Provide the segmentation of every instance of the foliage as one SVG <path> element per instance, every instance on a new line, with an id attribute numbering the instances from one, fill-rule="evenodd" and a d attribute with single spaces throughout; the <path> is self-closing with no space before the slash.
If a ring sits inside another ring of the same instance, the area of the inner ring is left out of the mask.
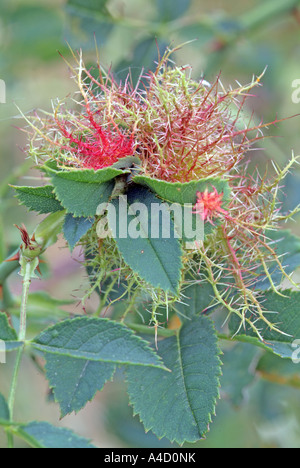
<path id="1" fill-rule="evenodd" d="M 68 124 L 62 133 L 62 147 L 68 147 L 69 160 L 60 158 L 64 150 L 52 150 L 50 161 L 41 159 L 30 135 L 29 150 L 47 180 L 43 186 L 15 186 L 18 173 L 2 185 L 12 184 L 19 203 L 30 211 L 47 216 L 30 237 L 25 227 L 21 227 L 22 246 L 16 250 L 10 262 L 0 263 L 1 308 L 0 317 L 0 337 L 9 353 L 16 353 L 16 375 L 23 355 L 31 356 L 45 376 L 62 417 L 73 412 L 77 413 L 123 369 L 130 403 L 145 429 L 176 444 L 194 443 L 205 437 L 213 418 L 220 393 L 236 407 L 244 404 L 246 391 L 259 379 L 299 389 L 299 375 L 295 368 L 295 341 L 299 333 L 299 292 L 284 288 L 283 281 L 289 279 L 297 286 L 291 277 L 299 265 L 299 238 L 287 230 L 274 231 L 297 212 L 286 216 L 279 213 L 276 199 L 283 180 L 292 168 L 279 169 L 269 184 L 264 177 L 255 179 L 245 171 L 240 185 L 220 169 L 223 163 L 219 161 L 212 176 L 197 171 L 189 178 L 190 161 L 182 165 L 182 172 L 169 173 L 157 163 L 162 153 L 171 161 L 172 145 L 180 139 L 178 135 L 155 153 L 152 163 L 146 166 L 145 148 L 161 141 L 165 125 L 156 126 L 159 106 L 140 116 L 149 122 L 144 126 L 136 123 L 143 146 L 133 148 L 124 114 L 114 114 L 115 123 L 97 136 L 97 140 L 89 139 L 87 128 L 95 126 L 91 119 L 81 136 L 81 122 L 72 119 L 58 104 L 55 117 Z M 73 47 L 94 48 L 94 34 L 99 44 L 108 46 L 125 27 L 134 32 L 128 48 L 128 55 L 113 65 L 116 86 L 130 71 L 131 89 L 142 93 L 141 65 L 155 72 L 154 60 L 161 59 L 171 36 L 185 40 L 200 37 L 204 53 L 208 51 L 205 68 L 209 74 L 217 72 L 238 46 L 240 37 L 249 38 L 263 25 L 295 10 L 299 5 L 299 1 L 265 2 L 245 15 L 212 17 L 202 14 L 195 17 L 192 1 L 153 1 L 150 19 L 142 20 L 131 18 L 110 7 L 109 2 L 68 0 L 65 5 L 65 23 L 55 9 L 35 6 L 13 9 L 5 3 L 4 24 L 13 22 L 17 31 L 11 44 L 19 61 L 28 60 L 28 50 L 38 60 L 53 60 L 57 47 L 69 58 L 69 50 L 56 39 L 63 34 Z M 85 251 L 84 266 L 90 281 L 83 303 L 96 291 L 100 301 L 98 310 L 72 316 L 61 309 L 69 301 L 58 301 L 45 293 L 28 293 L 30 282 L 36 277 L 42 255 L 62 233 L 72 253 L 77 246 Z M 14 418 L 14 401 L 17 382 L 14 376 L 8 398 L 0 393 L 0 425 L 7 434 L 8 446 L 12 448 L 14 435 L 32 448 L 95 448 L 92 443 L 68 430 L 43 422 L 18 423 Z M 221 198 L 220 210 L 233 216 L 218 216 L 205 223 L 204 247 L 199 254 L 186 248 L 186 240 L 176 238 L 176 219 L 171 219 L 171 237 L 165 240 L 160 229 L 171 205 L 196 204 L 196 192 L 213 194 L 214 189 Z M 119 231 L 113 239 L 98 240 L 97 231 L 104 212 L 99 212 L 99 204 L 115 206 L 118 221 L 122 216 L 116 199 L 120 193 L 125 195 L 128 210 L 127 229 L 133 226 L 146 231 L 151 230 L 151 218 L 144 220 L 131 210 L 135 203 L 160 203 L 159 238 L 124 239 Z M 216 157 L 221 145 L 225 155 L 236 154 L 234 169 L 238 168 L 243 154 L 256 138 L 257 134 L 243 147 L 232 139 L 227 148 L 227 137 L 208 147 Z M 223 133 L 232 131 L 232 137 L 239 137 L 237 127 L 231 125 L 234 114 L 231 105 L 260 82 L 254 80 L 251 84 L 238 90 L 230 104 L 213 108 L 217 112 L 228 112 L 230 124 Z M 11 297 L 6 279 L 21 266 L 24 283 L 22 298 Z M 108 139 L 106 156 L 111 158 L 109 167 L 91 166 L 95 145 Z M 251 227 L 243 238 L 238 236 L 256 205 L 262 217 L 257 221 L 264 234 Z M 80 78 L 91 94 L 97 89 L 98 70 L 87 68 Z M 94 150 L 87 157 L 88 165 L 74 164 L 74 148 L 85 149 L 88 142 Z M 44 45 L 26 33 L 33 19 L 43 31 Z M 163 86 L 157 86 L 157 97 L 164 105 L 171 104 Z M 33 123 L 35 137 L 47 127 L 47 113 L 41 129 Z M 228 333 L 217 324 L 229 315 Z M 250 199 L 247 190 L 253 182 L 258 194 Z M 246 130 L 260 132 L 263 127 L 255 123 Z M 8 69 L 13 70 L 8 57 L 0 59 Z M 248 211 L 244 219 L 238 215 L 245 204 Z M 181 70 L 180 79 L 185 87 L 189 81 L 183 81 L 187 70 Z M 261 60 L 260 51 L 247 69 Z M 166 71 L 170 80 L 177 80 L 176 74 Z M 152 131 L 155 136 L 150 142 L 145 137 Z M 221 91 L 216 89 L 211 104 Z M 204 102 L 212 95 L 208 89 Z M 30 339 L 26 334 L 26 315 Z M 103 70 L 108 83 L 111 76 Z M 26 115 L 27 123 L 32 125 L 32 120 Z M 6 258 L 2 248 L 1 261 Z"/>

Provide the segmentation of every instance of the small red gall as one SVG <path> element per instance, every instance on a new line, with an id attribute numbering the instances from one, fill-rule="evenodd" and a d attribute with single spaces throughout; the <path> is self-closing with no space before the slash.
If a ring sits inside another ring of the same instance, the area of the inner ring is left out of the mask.
<path id="1" fill-rule="evenodd" d="M 204 192 L 197 192 L 197 199 L 196 203 L 193 208 L 193 214 L 199 214 L 203 221 L 207 221 L 213 224 L 213 219 L 217 217 L 221 214 L 227 215 L 229 213 L 222 208 L 222 202 L 224 194 L 222 193 L 219 194 L 216 188 L 213 186 L 213 192 L 209 192 L 207 188 Z"/>

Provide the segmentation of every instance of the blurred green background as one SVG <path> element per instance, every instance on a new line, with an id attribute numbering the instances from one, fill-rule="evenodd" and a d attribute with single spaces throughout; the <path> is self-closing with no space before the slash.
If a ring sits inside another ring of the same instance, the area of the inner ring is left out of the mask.
<path id="1" fill-rule="evenodd" d="M 300 79 L 300 0 L 246 0 L 242 2 L 211 0 L 0 0 L 0 78 L 6 82 L 6 103 L 0 103 L 0 259 L 5 258 L 9 249 L 20 242 L 18 231 L 12 225 L 24 222 L 30 232 L 41 218 L 27 213 L 23 207 L 19 207 L 8 184 L 35 185 L 38 174 L 28 170 L 25 148 L 27 136 L 16 127 L 25 127 L 17 107 L 25 114 L 35 109 L 51 110 L 51 99 L 63 98 L 75 90 L 69 71 L 58 51 L 71 60 L 68 42 L 73 49 L 80 48 L 84 50 L 85 61 L 92 64 L 96 60 L 94 35 L 99 46 L 102 65 L 107 68 L 112 66 L 117 78 L 124 79 L 130 66 L 133 79 L 137 78 L 143 68 L 150 69 L 157 56 L 157 44 L 161 52 L 168 45 L 174 46 L 192 40 L 173 56 L 179 65 L 190 64 L 193 68 L 193 78 L 198 79 L 202 76 L 212 82 L 221 71 L 222 84 L 249 83 L 253 75 L 258 75 L 268 66 L 263 82 L 264 86 L 256 90 L 256 96 L 248 102 L 250 113 L 253 109 L 257 118 L 272 121 L 300 113 L 300 103 L 292 102 L 293 82 Z M 300 447 L 300 373 L 296 364 L 288 365 L 266 354 L 260 365 L 260 374 L 264 374 L 264 365 L 272 366 L 275 373 L 263 380 L 252 372 L 260 356 L 260 352 L 248 352 L 244 345 L 234 347 L 226 345 L 224 361 L 233 363 L 231 373 L 224 371 L 222 397 L 207 440 L 196 444 L 200 448 L 223 447 Z M 17 400 L 16 419 L 26 421 L 34 419 L 43 420 L 73 428 L 79 433 L 92 439 L 99 447 L 170 447 L 169 441 L 159 441 L 151 434 L 146 435 L 137 418 L 132 418 L 121 374 L 77 416 L 70 416 L 59 422 L 59 409 L 51 400 L 45 379 L 33 366 L 29 358 L 24 360 Z M 33 282 L 33 291 L 43 291 L 59 299 L 55 307 L 75 313 L 80 312 L 78 301 L 87 281 L 83 270 L 78 262 L 81 253 L 77 251 L 71 256 L 62 241 L 47 253 L 48 266 L 42 280 Z M 284 165 L 293 152 L 300 155 L 299 118 L 295 117 L 271 128 L 268 133 L 276 138 L 264 140 L 265 153 L 259 152 L 255 155 L 255 163 L 263 166 L 271 158 Z M 284 209 L 289 209 L 300 203 L 300 177 L 296 169 L 288 176 L 282 199 Z M 9 387 L 11 365 L 0 364 L 1 389 L 6 395 Z M 15 274 L 10 281 L 11 290 L 17 295 L 21 288 L 21 279 Z M 66 307 L 59 303 L 61 299 L 73 299 L 74 303 Z M 242 380 L 247 388 L 246 393 L 235 383 Z M 299 233 L 296 223 L 288 227 Z M 0 447 L 6 445 L 0 434 Z M 40 315 L 36 326 L 44 320 Z M 279 368 L 281 379 L 275 378 Z M 90 300 L 89 307 L 94 307 L 94 300 Z"/>

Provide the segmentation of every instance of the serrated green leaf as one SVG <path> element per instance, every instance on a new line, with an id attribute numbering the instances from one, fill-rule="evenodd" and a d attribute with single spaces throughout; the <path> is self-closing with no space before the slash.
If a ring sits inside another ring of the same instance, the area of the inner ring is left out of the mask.
<path id="1" fill-rule="evenodd" d="M 219 379 L 221 371 L 220 353 L 214 328 L 209 318 L 202 316 L 194 319 L 184 324 L 176 337 L 168 338 L 158 343 L 158 351 L 165 363 L 172 372 L 164 374 L 160 369 L 141 369 L 130 368 L 126 369 L 128 384 L 128 393 L 135 412 L 139 414 L 146 430 L 152 430 L 159 438 L 164 437 L 181 444 L 187 441 L 194 442 L 202 438 L 208 430 L 212 415 L 215 411 L 216 401 L 219 395 Z"/>
<path id="2" fill-rule="evenodd" d="M 259 329 L 264 341 L 260 341 L 254 331 L 246 326 L 246 329 L 242 328 L 236 336 L 237 340 L 251 343 L 264 349 L 269 350 L 283 358 L 292 358 L 295 351 L 293 344 L 294 340 L 300 338 L 300 316 L 299 312 L 300 296 L 300 292 L 288 290 L 281 291 L 286 297 L 282 297 L 272 291 L 267 291 L 260 299 L 261 303 L 266 315 L 271 322 L 277 324 L 277 327 L 282 333 L 270 329 L 265 322 L 260 319 L 256 320 L 255 326 Z M 229 328 L 232 335 L 236 334 L 240 326 L 240 319 L 235 315 L 230 318 Z"/>
<path id="3" fill-rule="evenodd" d="M 94 218 L 79 217 L 75 217 L 71 214 L 67 214 L 65 220 L 63 230 L 64 236 L 69 245 L 72 252 L 76 245 L 81 239 L 89 230 L 93 226 Z"/>
<path id="4" fill-rule="evenodd" d="M 79 436 L 69 429 L 56 427 L 46 422 L 32 422 L 25 425 L 20 425 L 13 428 L 13 433 L 24 440 L 33 448 L 97 448 L 89 442 L 87 439 Z"/>
<path id="5" fill-rule="evenodd" d="M 110 396 L 110 398 L 106 399 L 105 416 L 105 427 L 108 432 L 113 434 L 121 441 L 123 446 L 130 447 L 148 448 L 155 449 L 161 448 L 162 449 L 171 448 L 172 444 L 165 438 L 159 439 L 150 431 L 146 434 L 142 424 L 138 419 L 132 417 L 132 410 L 128 402 L 128 398 L 126 394 L 126 385 L 119 382 L 114 387 L 114 394 Z"/>
<path id="6" fill-rule="evenodd" d="M 46 362 L 46 374 L 55 397 L 55 401 L 60 403 L 62 417 L 74 411 L 78 412 L 89 401 L 93 398 L 96 392 L 101 390 L 106 382 L 112 379 L 117 366 L 122 364 L 155 367 L 165 369 L 161 360 L 149 346 L 147 342 L 137 336 L 125 326 L 111 320 L 95 318 L 83 317 L 71 320 L 67 320 L 52 327 L 41 333 L 32 343 L 33 347 L 43 352 Z"/>
<path id="7" fill-rule="evenodd" d="M 72 412 L 77 412 L 83 408 L 87 402 L 92 400 L 97 391 L 101 391 L 106 382 L 112 379 L 117 366 L 109 363 L 102 363 L 80 359 L 75 359 L 64 356 L 51 355 L 48 352 L 45 366 L 47 379 L 49 380 L 50 386 L 53 389 L 55 401 L 60 404 L 61 414 L 61 418 Z"/>
<path id="8" fill-rule="evenodd" d="M 48 168 L 54 188 L 55 194 L 65 209 L 76 217 L 91 217 L 95 215 L 99 204 L 108 202 L 114 188 L 114 178 L 124 173 L 124 171 L 113 168 L 102 169 L 95 171 L 91 169 L 64 171 L 58 171 Z"/>
<path id="9" fill-rule="evenodd" d="M 26 206 L 30 211 L 35 211 L 41 214 L 53 213 L 59 211 L 63 210 L 61 203 L 57 200 L 53 191 L 53 186 L 49 185 L 41 187 L 25 187 L 27 186 L 19 187 L 15 186 L 13 187 L 17 193 L 17 196 L 21 204 Z"/>
<path id="10" fill-rule="evenodd" d="M 5 420 L 9 420 L 9 409 L 5 398 L 0 392 L 0 419 Z"/>
<path id="11" fill-rule="evenodd" d="M 175 230 L 168 211 L 152 193 L 143 187 L 132 185 L 129 189 L 127 195 L 127 199 L 122 199 L 125 205 L 125 210 L 120 205 L 120 198 L 112 201 L 116 211 L 117 226 L 113 227 L 113 219 L 109 217 L 109 222 L 118 246 L 120 252 L 127 264 L 142 278 L 153 286 L 161 288 L 166 291 L 176 294 L 178 293 L 182 265 L 181 260 L 182 252 L 179 239 L 175 238 Z M 151 219 L 151 209 L 153 205 L 159 205 L 162 209 L 162 214 L 155 227 L 158 227 L 157 233 L 157 237 L 152 236 L 153 219 Z M 164 237 L 162 226 L 164 222 L 166 227 L 168 218 L 170 222 L 169 238 Z M 136 230 L 140 232 L 141 236 L 137 238 L 132 238 L 130 234 L 130 226 L 136 226 Z M 137 203 L 142 204 L 146 211 L 135 213 L 133 207 Z M 120 224 L 124 224 L 126 232 L 121 234 L 118 228 Z"/>
<path id="12" fill-rule="evenodd" d="M 80 317 L 70 320 L 66 320 L 47 329 L 35 338 L 31 343 L 32 347 L 41 351 L 47 356 L 48 353 L 77 359 L 81 359 L 118 365 L 124 364 L 165 368 L 162 362 L 152 349 L 148 347 L 148 343 L 137 336 L 125 326 L 121 324 L 108 319 L 87 317 Z"/>
<path id="13" fill-rule="evenodd" d="M 5 344 L 5 349 L 0 349 L 0 357 L 2 357 L 1 354 L 2 353 L 6 351 L 12 351 L 17 349 L 22 346 L 23 346 L 23 342 L 19 341 L 18 342 L 18 337 L 16 332 L 9 324 L 8 319 L 6 314 L 2 312 L 0 312 L 0 340 L 4 342 Z"/>

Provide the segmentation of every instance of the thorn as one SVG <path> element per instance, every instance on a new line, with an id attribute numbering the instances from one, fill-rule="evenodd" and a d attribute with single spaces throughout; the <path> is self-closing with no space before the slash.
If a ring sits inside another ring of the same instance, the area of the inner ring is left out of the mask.
<path id="1" fill-rule="evenodd" d="M 41 276 L 42 276 L 42 273 L 40 269 L 40 268 L 39 264 L 36 268 L 36 269 Z"/>
<path id="2" fill-rule="evenodd" d="M 11 262 L 18 261 L 20 260 L 20 256 L 19 251 L 18 253 L 14 255 L 14 256 L 10 258 L 5 260 L 5 262 Z"/>

